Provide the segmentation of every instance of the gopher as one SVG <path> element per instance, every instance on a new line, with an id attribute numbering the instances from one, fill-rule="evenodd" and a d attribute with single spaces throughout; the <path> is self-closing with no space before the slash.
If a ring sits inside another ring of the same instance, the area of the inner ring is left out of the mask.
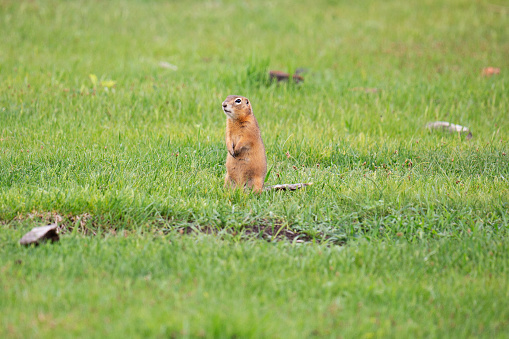
<path id="1" fill-rule="evenodd" d="M 229 95 L 222 103 L 223 110 L 227 117 L 226 122 L 226 145 L 227 149 L 225 187 L 247 187 L 258 193 L 262 192 L 267 169 L 267 164 L 265 148 L 261 136 L 259 125 L 253 113 L 251 104 L 247 98 L 236 95 Z"/>

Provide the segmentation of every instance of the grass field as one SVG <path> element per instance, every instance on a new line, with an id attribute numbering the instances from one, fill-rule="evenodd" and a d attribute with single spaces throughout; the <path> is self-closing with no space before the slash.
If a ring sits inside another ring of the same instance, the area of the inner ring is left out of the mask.
<path id="1" fill-rule="evenodd" d="M 509 158 L 509 3 L 505 1 L 311 1 L 179 1 L 0 1 L 0 333 L 0 337 L 402 337 L 507 337 L 509 330 Z M 267 192 L 260 195 L 223 189 L 225 149 L 222 102 L 229 93 L 249 97 L 261 128 L 268 160 L 267 184 L 314 182 L 312 187 L 296 192 Z M 29 229 L 56 221 L 62 226 L 61 242 L 26 249 L 17 244 L 20 237 Z M 303 84 L 269 84 L 267 77 L 269 68 L 291 72 L 298 68 L 307 68 Z M 426 123 L 441 120 L 470 127 L 474 138 L 426 130 Z M 500 67 L 501 73 L 487 78 L 480 73 L 486 66 Z"/>

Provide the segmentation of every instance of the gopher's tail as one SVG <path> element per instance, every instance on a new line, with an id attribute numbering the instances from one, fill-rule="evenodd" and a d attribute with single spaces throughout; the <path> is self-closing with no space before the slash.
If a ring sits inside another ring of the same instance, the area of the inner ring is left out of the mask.
<path id="1" fill-rule="evenodd" d="M 314 183 L 298 183 L 294 184 L 284 184 L 269 186 L 263 188 L 263 191 L 275 190 L 292 191 L 308 186 L 312 185 Z"/>

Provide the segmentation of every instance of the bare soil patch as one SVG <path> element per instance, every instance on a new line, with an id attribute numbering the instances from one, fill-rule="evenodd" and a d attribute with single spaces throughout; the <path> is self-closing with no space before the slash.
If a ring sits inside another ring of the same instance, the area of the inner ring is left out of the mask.
<path id="1" fill-rule="evenodd" d="M 288 241 L 298 243 L 315 242 L 320 243 L 328 240 L 327 235 L 317 234 L 313 235 L 293 229 L 281 220 L 271 220 L 263 219 L 254 223 L 235 227 L 218 227 L 210 225 L 198 225 L 188 221 L 164 220 L 154 220 L 148 223 L 144 228 L 147 233 L 154 233 L 166 234 L 174 232 L 184 235 L 198 234 L 201 233 L 221 236 L 226 234 L 248 240 L 254 238 L 263 239 L 270 242 L 279 241 Z M 34 211 L 25 215 L 19 215 L 10 222 L 3 222 L 3 224 L 11 224 L 15 227 L 21 224 L 28 222 L 33 226 L 42 226 L 55 223 L 58 224 L 58 234 L 64 234 L 72 232 L 87 236 L 95 236 L 99 234 L 105 235 L 122 236 L 127 236 L 135 231 L 126 227 L 118 227 L 105 220 L 100 216 L 94 216 L 88 213 L 76 215 L 72 214 L 62 215 L 56 212 L 42 212 Z M 136 232 L 140 232 L 137 228 Z"/>

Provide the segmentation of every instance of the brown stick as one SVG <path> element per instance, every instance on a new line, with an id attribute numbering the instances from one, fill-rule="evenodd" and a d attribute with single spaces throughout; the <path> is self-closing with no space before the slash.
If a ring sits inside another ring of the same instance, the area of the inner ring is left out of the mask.
<path id="1" fill-rule="evenodd" d="M 297 74 L 298 73 L 291 75 L 290 74 L 285 72 L 275 70 L 269 72 L 270 81 L 275 80 L 278 82 L 284 81 L 288 81 L 291 77 L 295 83 L 298 83 L 303 81 L 304 79 L 301 75 Z"/>

